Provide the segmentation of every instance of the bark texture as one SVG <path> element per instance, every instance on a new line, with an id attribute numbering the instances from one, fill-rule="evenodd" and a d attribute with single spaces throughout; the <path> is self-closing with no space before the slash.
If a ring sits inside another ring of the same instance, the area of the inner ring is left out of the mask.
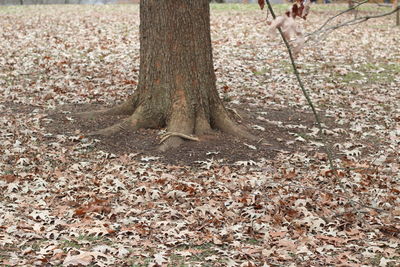
<path id="1" fill-rule="evenodd" d="M 207 1 L 199 0 L 143 0 L 140 7 L 141 21 L 140 32 L 141 52 L 139 85 L 138 89 L 146 114 L 160 125 L 166 124 L 169 131 L 177 131 L 187 134 L 193 133 L 196 126 L 196 120 L 201 124 L 201 120 L 210 120 L 210 104 L 218 100 L 216 93 L 211 46 L 209 18 L 209 5 Z"/>
<path id="2" fill-rule="evenodd" d="M 245 129 L 239 126 L 231 120 L 218 95 L 216 88 L 216 80 L 213 65 L 212 50 L 210 32 L 210 13 L 208 0 L 140 0 L 140 70 L 138 87 L 133 95 L 126 102 L 121 105 L 106 111 L 94 112 L 98 115 L 105 114 L 117 115 L 122 114 L 131 115 L 127 120 L 118 125 L 96 132 L 96 134 L 108 135 L 120 130 L 134 130 L 142 127 L 153 128 L 166 127 L 168 132 L 180 133 L 184 135 L 202 135 L 210 132 L 213 127 L 232 134 L 249 137 Z M 177 146 L 181 143 L 183 136 L 171 135 L 161 147 L 162 150 Z"/>

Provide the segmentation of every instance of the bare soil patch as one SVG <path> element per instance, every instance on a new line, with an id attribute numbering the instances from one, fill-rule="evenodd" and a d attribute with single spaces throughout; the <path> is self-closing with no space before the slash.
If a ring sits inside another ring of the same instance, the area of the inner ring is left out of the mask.
<path id="1" fill-rule="evenodd" d="M 257 125 L 258 129 L 251 129 L 252 133 L 258 137 L 258 142 L 245 140 L 218 132 L 213 135 L 205 136 L 200 136 L 200 142 L 188 141 L 178 148 L 163 152 L 158 151 L 161 129 L 144 129 L 134 132 L 121 132 L 110 137 L 96 136 L 92 137 L 101 140 L 96 145 L 96 149 L 117 155 L 129 154 L 134 153 L 141 157 L 158 157 L 158 160 L 168 164 L 194 165 L 200 161 L 215 160 L 220 160 L 229 165 L 239 161 L 259 160 L 260 158 L 273 159 L 279 151 L 288 153 L 305 150 L 306 143 L 294 141 L 296 132 L 300 136 L 306 135 L 309 130 L 315 126 L 315 120 L 313 114 L 291 108 L 273 109 L 267 109 L 255 106 L 251 107 L 243 105 L 234 107 L 239 119 L 245 125 L 249 127 Z M 67 105 L 62 107 L 57 111 L 50 113 L 48 117 L 54 121 L 46 125 L 48 132 L 52 134 L 74 135 L 78 134 L 83 135 L 111 125 L 123 119 L 123 116 L 104 116 L 100 118 L 84 119 L 72 115 L 78 112 L 93 110 L 103 108 L 99 104 L 92 105 Z M 298 128 L 284 128 L 288 125 L 300 126 Z M 265 117 L 268 122 L 262 119 Z"/>

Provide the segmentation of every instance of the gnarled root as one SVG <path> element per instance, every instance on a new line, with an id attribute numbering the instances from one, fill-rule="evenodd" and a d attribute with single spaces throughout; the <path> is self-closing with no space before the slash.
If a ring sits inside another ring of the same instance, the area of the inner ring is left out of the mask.
<path id="1" fill-rule="evenodd" d="M 196 141 L 201 141 L 197 136 L 212 133 L 211 121 L 213 127 L 218 129 L 228 134 L 252 140 L 257 142 L 257 138 L 248 132 L 247 129 L 240 125 L 230 118 L 229 114 L 222 104 L 217 102 L 211 111 L 210 115 L 203 110 L 199 110 L 195 112 L 189 108 L 181 94 L 172 107 L 171 113 L 167 122 L 167 133 L 161 137 L 159 150 L 164 152 L 170 149 L 180 146 L 185 140 Z M 81 113 L 76 115 L 83 117 L 90 118 L 106 115 L 131 115 L 121 122 L 106 128 L 91 133 L 88 135 L 95 135 L 110 136 L 122 131 L 128 132 L 137 130 L 141 128 L 154 128 L 164 126 L 165 122 L 161 115 L 157 120 L 156 118 L 148 112 L 144 112 L 144 106 L 139 104 L 138 95 L 134 94 L 129 100 L 122 104 L 113 108 L 99 111 Z M 240 118 L 240 115 L 236 112 L 234 112 L 236 116 Z"/>
<path id="2" fill-rule="evenodd" d="M 121 123 L 115 124 L 111 126 L 88 134 L 91 135 L 95 135 L 110 136 L 122 131 L 133 131 L 150 126 L 150 124 L 148 120 L 146 120 L 143 114 L 143 109 L 140 105 L 135 112 L 128 118 L 122 121 Z"/>
<path id="3" fill-rule="evenodd" d="M 98 135 L 106 136 L 110 136 L 115 134 L 121 131 L 132 130 L 137 130 L 137 126 L 136 128 L 134 125 L 130 125 L 130 121 L 131 120 L 127 119 L 122 122 L 100 130 L 92 132 L 87 135 L 91 136 Z"/>
<path id="4" fill-rule="evenodd" d="M 174 132 L 167 132 L 161 137 L 160 144 L 161 144 L 167 140 L 168 138 L 176 136 L 177 137 L 181 137 L 181 138 L 193 141 L 199 141 L 201 140 L 197 137 L 191 135 L 187 135 L 182 133 Z"/>
<path id="5" fill-rule="evenodd" d="M 184 141 L 181 136 L 187 136 L 191 135 L 194 131 L 195 123 L 195 116 L 188 107 L 184 94 L 178 91 L 177 98 L 176 102 L 172 105 L 171 115 L 167 124 L 167 131 L 173 133 L 177 133 L 174 135 L 169 137 L 160 145 L 159 150 L 164 152 L 170 149 L 175 148 L 181 145 Z"/>
<path id="6" fill-rule="evenodd" d="M 161 145 L 159 149 L 164 152 L 169 149 L 179 147 L 185 140 L 200 141 L 198 137 L 191 135 L 193 134 L 200 135 L 212 132 L 210 124 L 204 115 L 204 113 L 198 113 L 196 119 L 191 120 L 186 117 L 178 116 L 179 119 L 171 120 L 170 125 L 168 128 L 169 132 L 162 136 L 160 143 Z M 231 135 L 256 141 L 259 139 L 251 134 L 242 126 L 238 124 L 229 117 L 228 113 L 221 104 L 215 111 L 213 114 L 213 118 L 214 126 L 224 132 Z M 179 116 L 183 113 L 179 112 Z M 193 129 L 193 121 L 195 125 Z"/>
<path id="7" fill-rule="evenodd" d="M 254 141 L 257 141 L 257 137 L 253 135 L 247 130 L 242 126 L 233 121 L 228 115 L 227 111 L 226 110 L 222 105 L 223 104 L 217 104 L 217 106 L 215 112 L 213 112 L 213 119 L 215 126 L 215 127 L 228 134 L 230 134 L 234 136 L 240 137 Z"/>
<path id="8" fill-rule="evenodd" d="M 92 119 L 103 116 L 131 115 L 134 113 L 138 105 L 139 101 L 138 93 L 135 92 L 133 95 L 128 98 L 128 100 L 121 104 L 111 108 L 93 111 L 83 112 L 75 114 L 75 116 L 86 119 Z"/>

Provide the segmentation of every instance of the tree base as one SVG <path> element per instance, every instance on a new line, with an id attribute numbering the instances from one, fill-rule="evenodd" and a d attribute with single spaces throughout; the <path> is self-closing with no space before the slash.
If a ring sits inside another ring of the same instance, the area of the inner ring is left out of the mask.
<path id="1" fill-rule="evenodd" d="M 109 116 L 130 115 L 126 119 L 109 127 L 88 133 L 89 136 L 111 136 L 121 132 L 125 132 L 136 131 L 142 128 L 159 128 L 166 127 L 168 132 L 161 137 L 159 150 L 164 152 L 170 149 L 177 148 L 186 141 L 194 141 L 198 142 L 203 140 L 199 137 L 208 134 L 212 134 L 214 130 L 219 130 L 225 133 L 238 137 L 255 141 L 258 139 L 253 135 L 244 127 L 240 125 L 229 116 L 225 108 L 220 104 L 212 112 L 211 117 L 214 121 L 207 120 L 204 115 L 200 115 L 195 118 L 188 118 L 178 109 L 171 113 L 171 116 L 166 120 L 166 123 L 160 122 L 151 118 L 146 117 L 143 107 L 140 105 L 136 108 L 137 101 L 134 101 L 135 97 L 131 97 L 128 101 L 118 106 L 107 109 L 79 113 L 75 115 L 85 119 L 94 119 L 97 117 Z"/>

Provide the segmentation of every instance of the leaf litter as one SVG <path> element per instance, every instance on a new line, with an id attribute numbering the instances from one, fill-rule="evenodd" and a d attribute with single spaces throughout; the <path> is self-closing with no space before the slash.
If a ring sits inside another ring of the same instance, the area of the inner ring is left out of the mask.
<path id="1" fill-rule="evenodd" d="M 335 173 L 329 169 L 326 155 L 321 149 L 308 107 L 291 73 L 282 43 L 267 34 L 267 28 L 253 26 L 265 20 L 264 13 L 241 10 L 213 12 L 211 21 L 216 73 L 221 96 L 242 116 L 243 123 L 248 124 L 269 146 L 229 139 L 221 149 L 215 149 L 222 137 L 193 158 L 188 157 L 199 148 L 192 142 L 173 157 L 146 150 L 157 144 L 158 132 L 144 131 L 133 135 L 147 141 L 143 147 L 124 148 L 124 143 L 115 143 L 116 148 L 106 141 L 86 137 L 85 132 L 94 122 L 78 121 L 72 111 L 122 101 L 137 83 L 139 65 L 138 6 L 55 6 L 2 7 L 1 12 L 0 133 L 0 187 L 4 194 L 0 196 L 0 262 L 7 266 L 59 265 L 136 266 L 177 266 L 181 264 L 223 266 L 396 266 L 400 260 L 399 157 L 400 131 L 399 80 L 400 60 L 399 29 L 392 27 L 392 18 L 372 20 L 354 27 L 341 28 L 317 42 L 308 42 L 297 60 L 311 97 L 324 115 L 329 139 L 335 150 L 335 163 L 342 168 Z M 310 14 L 303 24 L 305 32 L 311 32 L 324 22 L 324 14 L 335 14 L 327 9 Z M 240 157 L 231 156 L 228 152 L 244 151 Z M 66 105 L 72 107 L 61 112 L 58 108 Z"/>

